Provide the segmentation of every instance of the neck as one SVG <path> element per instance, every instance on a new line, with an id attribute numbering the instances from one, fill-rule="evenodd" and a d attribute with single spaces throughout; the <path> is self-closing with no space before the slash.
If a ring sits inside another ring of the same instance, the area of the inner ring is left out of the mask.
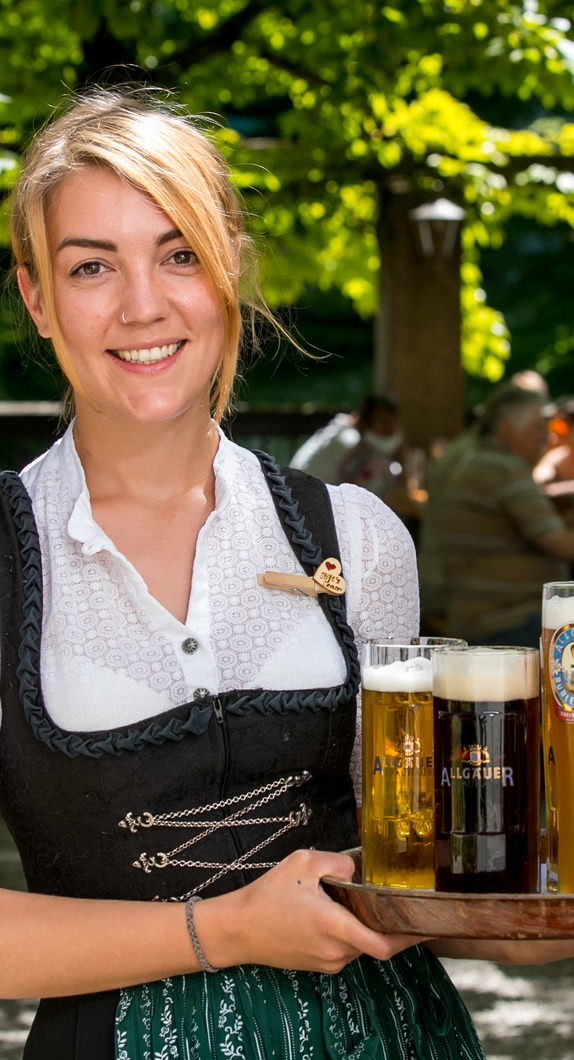
<path id="1" fill-rule="evenodd" d="M 181 416 L 167 423 L 147 424 L 110 420 L 81 402 L 77 403 L 74 439 L 79 458 L 82 463 L 91 499 L 101 499 L 117 495 L 145 500 L 168 501 L 192 489 L 205 488 L 213 481 L 213 461 L 218 447 L 219 439 L 215 426 L 208 414 L 198 419 Z"/>

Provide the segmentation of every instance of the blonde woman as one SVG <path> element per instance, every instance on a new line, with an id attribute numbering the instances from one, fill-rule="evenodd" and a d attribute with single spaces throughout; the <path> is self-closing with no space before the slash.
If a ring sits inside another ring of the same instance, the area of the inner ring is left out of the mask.
<path id="1" fill-rule="evenodd" d="M 154 1060 L 158 1057 L 266 1057 L 480 1058 L 482 1053 L 465 1008 L 436 959 L 412 939 L 375 934 L 326 896 L 322 876 L 351 877 L 352 861 L 339 851 L 357 844 L 352 770 L 358 678 L 357 644 L 370 636 L 413 636 L 419 616 L 413 547 L 399 520 L 376 498 L 353 486 L 330 488 L 232 444 L 217 427 L 231 393 L 243 325 L 253 311 L 266 312 L 243 265 L 249 249 L 223 160 L 197 125 L 148 91 L 95 90 L 74 102 L 37 137 L 26 160 L 13 202 L 12 233 L 19 289 L 40 335 L 50 339 L 71 389 L 73 419 L 63 439 L 19 475 L 6 472 L 1 478 L 3 655 L 1 676 L 0 807 L 19 847 L 31 893 L 0 892 L 0 997 L 42 997 L 25 1060 Z M 260 582 L 266 570 L 307 580 L 323 563 L 336 570 L 340 561 L 348 590 L 342 595 L 291 593 Z"/>

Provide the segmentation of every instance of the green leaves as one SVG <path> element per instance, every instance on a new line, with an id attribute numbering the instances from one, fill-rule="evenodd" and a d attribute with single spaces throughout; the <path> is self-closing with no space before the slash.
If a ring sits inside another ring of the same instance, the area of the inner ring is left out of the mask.
<path id="1" fill-rule="evenodd" d="M 466 208 L 462 270 L 463 356 L 467 369 L 493 380 L 503 371 L 510 340 L 502 315 L 485 303 L 480 272 L 480 254 L 502 244 L 508 224 L 517 215 L 544 226 L 574 225 L 574 123 L 564 118 L 574 107 L 574 32 L 559 0 L 390 0 L 386 4 L 365 0 L 143 0 L 1 0 L 0 87 L 0 192 L 7 193 L 13 180 L 18 150 L 65 89 L 101 72 L 109 62 L 134 63 L 148 71 L 155 82 L 177 88 L 190 110 L 222 116 L 217 136 L 249 208 L 254 236 L 270 239 L 262 265 L 265 289 L 273 304 L 297 299 L 307 286 L 342 292 L 365 318 L 376 308 L 380 251 L 377 227 L 381 188 L 415 191 L 422 201 L 443 195 Z M 502 107 L 508 124 L 497 124 Z"/>

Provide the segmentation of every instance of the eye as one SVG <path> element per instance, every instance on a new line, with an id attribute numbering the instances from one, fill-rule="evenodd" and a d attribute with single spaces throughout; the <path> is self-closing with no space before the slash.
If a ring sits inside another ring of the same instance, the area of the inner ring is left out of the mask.
<path id="1" fill-rule="evenodd" d="M 72 276 L 85 276 L 89 277 L 98 275 L 105 270 L 103 264 L 97 261 L 88 261 L 82 263 L 74 268 L 71 273 Z"/>
<path id="2" fill-rule="evenodd" d="M 168 260 L 179 266 L 186 266 L 194 264 L 197 264 L 197 257 L 195 253 L 188 249 L 179 249 L 174 252 Z"/>

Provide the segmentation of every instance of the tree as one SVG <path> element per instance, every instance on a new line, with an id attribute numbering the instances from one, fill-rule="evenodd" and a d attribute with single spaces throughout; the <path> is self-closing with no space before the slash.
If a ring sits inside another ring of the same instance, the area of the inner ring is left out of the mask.
<path id="1" fill-rule="evenodd" d="M 504 317 L 485 302 L 480 266 L 483 249 L 500 247 L 512 216 L 522 216 L 539 225 L 571 227 L 574 214 L 574 127 L 565 117 L 574 106 L 574 30 L 564 11 L 572 6 L 553 0 L 392 0 L 388 4 L 350 0 L 283 0 L 273 6 L 261 0 L 160 0 L 151 6 L 135 0 L 21 0 L 6 4 L 14 34 L 4 42 L 2 88 L 12 102 L 4 104 L 8 140 L 24 139 L 32 115 L 39 116 L 52 104 L 63 78 L 69 85 L 90 77 L 110 61 L 139 64 L 160 84 L 177 85 L 190 109 L 224 116 L 217 138 L 232 160 L 236 178 L 253 212 L 254 233 L 271 237 L 263 271 L 266 291 L 274 303 L 294 302 L 309 285 L 342 292 L 366 318 L 377 309 L 384 211 L 402 200 L 411 204 L 441 195 L 460 203 L 467 211 L 462 255 L 463 361 L 466 370 L 494 381 L 502 375 L 510 341 Z M 506 112 L 507 126 L 502 128 L 488 112 L 492 99 Z M 41 70 L 42 98 L 36 98 Z"/>

